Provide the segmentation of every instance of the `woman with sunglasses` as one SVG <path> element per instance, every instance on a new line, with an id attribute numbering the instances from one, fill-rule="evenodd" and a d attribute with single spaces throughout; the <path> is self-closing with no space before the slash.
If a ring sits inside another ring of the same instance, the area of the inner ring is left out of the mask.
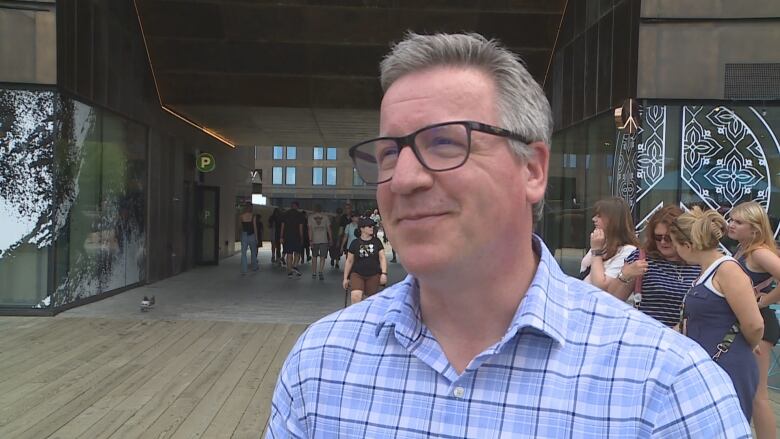
<path id="1" fill-rule="evenodd" d="M 780 338 L 780 326 L 774 310 L 768 307 L 780 300 L 780 287 L 773 287 L 773 279 L 780 279 L 780 257 L 777 253 L 769 220 L 765 211 L 759 203 L 751 201 L 737 205 L 731 212 L 728 231 L 728 237 L 739 242 L 735 256 L 750 278 L 758 300 L 758 304 L 764 324 L 764 334 L 759 344 L 760 354 L 756 355 L 759 371 L 759 383 L 753 404 L 754 424 L 757 439 L 776 438 L 775 417 L 769 399 L 767 376 L 770 364 L 770 353 Z"/>
<path id="2" fill-rule="evenodd" d="M 595 214 L 592 219 L 595 229 L 591 234 L 590 239 L 591 248 L 586 254 L 581 263 L 580 278 L 596 287 L 606 290 L 610 281 L 615 278 L 623 265 L 626 257 L 634 251 L 639 244 L 635 234 L 633 221 L 627 204 L 623 199 L 616 197 L 597 201 L 594 207 Z"/>
<path id="3" fill-rule="evenodd" d="M 681 214 L 669 229 L 677 254 L 688 263 L 700 265 L 702 272 L 684 299 L 681 327 L 683 333 L 698 343 L 729 374 L 737 394 L 743 412 L 748 422 L 752 417 L 753 401 L 759 380 L 758 366 L 753 352 L 759 352 L 759 344 L 765 327 L 753 294 L 751 280 L 734 258 L 722 254 L 719 249 L 719 242 L 726 232 L 726 220 L 714 210 L 703 211 L 697 206 L 692 211 Z"/>
<path id="4" fill-rule="evenodd" d="M 686 264 L 675 251 L 668 229 L 683 212 L 679 207 L 672 205 L 658 210 L 651 216 L 645 229 L 643 247 L 634 251 L 626 258 L 625 263 L 614 279 L 610 280 L 607 291 L 622 300 L 627 300 L 631 293 L 635 293 L 635 306 L 643 312 L 670 327 L 675 326 L 679 321 L 680 308 L 685 295 L 700 272 L 700 266 Z"/>

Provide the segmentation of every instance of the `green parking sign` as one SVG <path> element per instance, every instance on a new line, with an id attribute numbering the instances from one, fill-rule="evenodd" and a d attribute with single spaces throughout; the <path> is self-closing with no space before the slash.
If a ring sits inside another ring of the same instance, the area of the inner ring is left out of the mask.
<path id="1" fill-rule="evenodd" d="M 209 153 L 200 153 L 196 160 L 196 167 L 198 171 L 203 172 L 212 172 L 215 168 L 215 160 L 213 156 Z"/>

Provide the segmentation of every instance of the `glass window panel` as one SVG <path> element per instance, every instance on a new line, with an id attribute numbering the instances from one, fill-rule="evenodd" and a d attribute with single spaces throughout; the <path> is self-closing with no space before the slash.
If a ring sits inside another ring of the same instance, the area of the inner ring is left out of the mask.
<path id="1" fill-rule="evenodd" d="M 110 251 L 111 241 L 101 221 L 101 203 L 100 198 L 101 182 L 102 120 L 102 112 L 75 101 L 74 106 L 76 114 L 89 114 L 90 123 L 85 121 L 83 127 L 74 127 L 77 133 L 79 129 L 88 130 L 84 139 L 79 141 L 82 153 L 76 166 L 79 170 L 77 179 L 78 195 L 71 208 L 67 243 L 68 255 L 67 278 L 72 281 L 68 283 L 66 288 L 60 290 L 56 299 L 57 303 L 68 303 L 80 296 L 91 296 L 100 293 L 100 283 L 96 276 L 104 262 L 104 255 Z"/>
<path id="2" fill-rule="evenodd" d="M 286 179 L 285 184 L 288 185 L 295 185 L 296 183 L 296 168 L 294 167 L 287 167 L 286 170 Z"/>
<path id="3" fill-rule="evenodd" d="M 52 232 L 51 210 L 59 207 L 52 182 L 57 175 L 57 170 L 47 161 L 51 158 L 62 156 L 67 157 L 67 151 L 55 150 L 68 148 L 66 142 L 59 142 L 54 121 L 57 95 L 51 92 L 0 89 L 0 130 L 4 134 L 0 143 L 0 159 L 5 166 L 0 166 L 0 305 L 29 307 L 38 304 L 46 297 L 48 291 L 49 249 L 30 242 L 34 236 L 43 239 Z"/>
<path id="4" fill-rule="evenodd" d="M 297 150 L 296 146 L 287 146 L 286 149 L 286 159 L 289 160 L 295 160 L 297 157 Z"/>
<path id="5" fill-rule="evenodd" d="M 281 167 L 273 167 L 272 170 L 272 184 L 279 185 L 283 184 L 283 168 Z"/>
<path id="6" fill-rule="evenodd" d="M 337 182 L 337 169 L 334 167 L 328 167 L 327 170 L 327 174 L 326 178 L 327 178 L 326 184 L 330 186 L 335 186 Z"/>
<path id="7" fill-rule="evenodd" d="M 323 168 L 319 167 L 315 167 L 312 171 L 313 171 L 312 178 L 312 184 L 315 185 L 322 185 L 323 183 Z"/>
<path id="8" fill-rule="evenodd" d="M 313 159 L 316 160 L 323 160 L 324 157 L 323 152 L 324 147 L 314 147 L 313 150 Z"/>
<path id="9" fill-rule="evenodd" d="M 328 147 L 327 150 L 327 160 L 337 160 L 337 148 L 333 147 Z"/>
<path id="10" fill-rule="evenodd" d="M 284 158 L 284 147 L 282 146 L 274 146 L 273 149 L 273 159 L 276 160 L 280 160 Z"/>

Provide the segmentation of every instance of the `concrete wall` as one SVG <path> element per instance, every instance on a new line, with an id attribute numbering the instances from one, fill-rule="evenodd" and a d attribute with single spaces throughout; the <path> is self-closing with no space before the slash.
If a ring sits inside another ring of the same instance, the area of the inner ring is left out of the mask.
<path id="1" fill-rule="evenodd" d="M 55 84 L 57 79 L 57 70 L 55 6 L 53 1 L 4 1 L 0 6 L 0 82 L 14 82 L 44 84 Z"/>
<path id="2" fill-rule="evenodd" d="M 779 63 L 780 57 L 780 2 L 773 0 L 747 0 L 743 1 L 715 0 L 647 0 L 642 2 L 641 18 L 639 34 L 639 60 L 637 94 L 641 98 L 698 99 L 723 99 L 725 86 L 725 64 L 730 63 Z"/>

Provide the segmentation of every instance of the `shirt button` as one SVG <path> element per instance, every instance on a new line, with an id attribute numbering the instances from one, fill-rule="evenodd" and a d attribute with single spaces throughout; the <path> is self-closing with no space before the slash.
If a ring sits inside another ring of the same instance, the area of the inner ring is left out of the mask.
<path id="1" fill-rule="evenodd" d="M 465 393 L 465 389 L 462 387 L 456 387 L 453 392 L 454 396 L 458 398 L 462 398 L 463 397 Z"/>

